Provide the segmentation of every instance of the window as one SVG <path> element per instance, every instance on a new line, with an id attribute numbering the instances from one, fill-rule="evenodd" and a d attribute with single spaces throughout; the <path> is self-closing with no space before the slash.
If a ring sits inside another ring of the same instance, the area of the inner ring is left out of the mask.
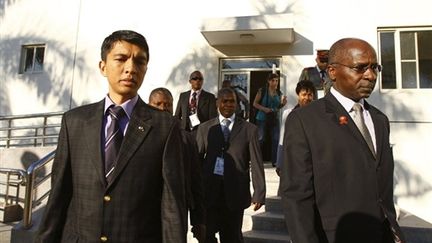
<path id="1" fill-rule="evenodd" d="M 378 30 L 379 41 L 380 59 L 383 66 L 383 70 L 381 74 L 381 89 L 432 89 L 432 27 L 419 27 L 417 28 L 383 28 Z"/>
<path id="2" fill-rule="evenodd" d="M 43 70 L 43 66 L 45 50 L 45 44 L 40 44 L 36 45 L 28 45 L 22 46 L 21 55 L 20 71 L 19 72 L 20 74 L 25 73 L 31 73 L 42 72 Z"/>

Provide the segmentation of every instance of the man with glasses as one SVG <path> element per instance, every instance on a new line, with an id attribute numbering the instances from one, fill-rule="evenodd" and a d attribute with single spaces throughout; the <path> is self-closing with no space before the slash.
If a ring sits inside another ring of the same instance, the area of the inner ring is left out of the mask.
<path id="1" fill-rule="evenodd" d="M 204 79 L 202 73 L 199 71 L 195 71 L 190 74 L 189 82 L 191 85 L 191 90 L 181 93 L 176 107 L 175 116 L 181 119 L 181 127 L 187 131 L 191 131 L 195 134 L 199 124 L 217 116 L 216 105 L 216 100 L 214 95 L 202 89 Z"/>
<path id="2" fill-rule="evenodd" d="M 303 108 L 294 110 L 289 115 L 285 124 L 284 148 L 281 172 L 281 190 L 286 223 L 293 243 L 334 242 L 380 242 L 384 243 L 405 242 L 397 221 L 393 199 L 393 176 L 394 162 L 389 141 L 389 120 L 383 113 L 366 101 L 374 89 L 377 77 L 382 68 L 377 62 L 376 52 L 370 44 L 361 39 L 345 38 L 334 43 L 329 52 L 328 75 L 334 83 L 329 93 L 324 97 Z"/>

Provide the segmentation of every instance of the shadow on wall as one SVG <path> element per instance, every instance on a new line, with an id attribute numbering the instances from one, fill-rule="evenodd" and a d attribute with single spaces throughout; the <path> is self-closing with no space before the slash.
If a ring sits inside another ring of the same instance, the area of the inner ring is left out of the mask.
<path id="1" fill-rule="evenodd" d="M 21 163 L 24 169 L 27 170 L 30 166 L 33 163 L 39 160 L 40 158 L 39 156 L 34 153 L 30 151 L 26 151 L 22 154 L 21 159 Z M 36 178 L 42 178 L 45 176 L 46 172 L 45 168 L 43 166 L 35 175 Z"/>
<path id="2" fill-rule="evenodd" d="M 208 47 L 202 47 L 193 51 L 193 53 L 186 56 L 183 59 L 178 65 L 177 68 L 174 68 L 168 78 L 167 83 L 170 83 L 177 88 L 178 87 L 180 92 L 186 91 L 190 89 L 189 76 L 193 71 L 198 70 L 203 74 L 204 78 L 203 89 L 212 93 L 217 93 L 217 81 L 218 62 L 207 62 L 215 58 L 209 54 L 214 52 L 209 45 Z M 174 94 L 174 104 L 176 104 L 179 95 Z"/>
<path id="3" fill-rule="evenodd" d="M 397 203 L 397 198 L 402 197 L 419 197 L 427 193 L 432 191 L 432 185 L 425 181 L 421 175 L 409 169 L 405 166 L 403 162 L 399 161 L 395 161 L 394 176 L 394 186 L 402 189 L 395 191 L 395 203 Z"/>
<path id="4" fill-rule="evenodd" d="M 11 75 L 16 75 L 2 81 L 4 83 L 2 88 L 5 89 L 12 82 L 18 79 L 21 80 L 31 87 L 37 88 L 37 95 L 45 104 L 49 102 L 53 105 L 52 101 L 48 101 L 49 98 L 56 97 L 57 101 L 57 105 L 61 107 L 61 111 L 67 110 L 71 107 L 77 107 L 75 100 L 71 99 L 72 79 L 77 80 L 84 80 L 84 83 L 88 83 L 90 70 L 84 59 L 79 57 L 75 58 L 75 52 L 57 40 L 47 39 L 47 36 L 21 33 L 21 35 L 10 38 L 3 38 L 0 44 L 0 49 L 9 51 L 1 55 L 7 58 L 3 60 L 5 68 L 5 74 Z M 49 58 L 45 57 L 49 62 L 44 63 L 43 72 L 35 75 L 18 74 L 18 65 L 21 58 L 21 52 L 16 43 L 33 43 L 36 41 L 39 43 L 48 43 L 46 53 L 49 53 Z M 6 94 L 9 92 L 0 92 L 0 108 L 2 115 L 11 114 L 11 102 Z"/>
<path id="5" fill-rule="evenodd" d="M 3 17 L 5 14 L 5 10 L 8 5 L 11 5 L 19 1 L 17 0 L 0 0 L 0 18 L 4 18 Z"/>
<path id="6" fill-rule="evenodd" d="M 379 85 L 377 84 L 376 90 L 378 90 L 374 93 L 375 99 L 373 99 L 374 105 L 384 112 L 388 117 L 391 123 L 395 121 L 417 121 L 424 116 L 423 112 L 416 110 L 415 114 L 412 109 L 413 105 L 409 106 L 404 102 L 395 102 L 395 95 L 391 93 L 386 93 L 379 91 Z M 405 123 L 405 128 L 410 129 L 414 129 L 417 127 L 411 123 Z M 409 96 L 408 100 L 411 100 L 411 96 L 415 101 L 415 94 L 404 94 L 404 96 Z M 397 125 L 403 125 L 401 122 Z M 399 92 L 403 92 L 401 89 Z"/>

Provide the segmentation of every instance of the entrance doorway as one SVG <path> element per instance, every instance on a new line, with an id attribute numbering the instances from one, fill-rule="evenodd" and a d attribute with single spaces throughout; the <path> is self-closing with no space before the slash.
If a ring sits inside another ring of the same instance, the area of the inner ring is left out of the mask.
<path id="1" fill-rule="evenodd" d="M 241 59 L 221 59 L 221 67 L 219 84 L 219 88 L 224 80 L 229 80 L 233 88 L 238 92 L 243 94 L 248 100 L 248 105 L 239 104 L 243 110 L 249 114 L 248 119 L 250 122 L 255 123 L 256 109 L 253 108 L 253 102 L 257 93 L 260 88 L 265 87 L 269 74 L 274 73 L 280 74 L 280 66 L 281 58 L 243 58 Z M 271 144 L 270 139 L 266 139 L 262 147 L 263 157 L 263 161 L 271 161 Z"/>

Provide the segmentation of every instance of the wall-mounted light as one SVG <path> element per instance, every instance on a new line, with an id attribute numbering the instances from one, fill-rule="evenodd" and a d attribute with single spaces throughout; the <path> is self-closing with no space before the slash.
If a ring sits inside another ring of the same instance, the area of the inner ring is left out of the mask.
<path id="1" fill-rule="evenodd" d="M 246 34 L 240 34 L 240 38 L 241 40 L 250 41 L 256 38 L 255 37 L 253 34 L 249 33 L 244 33 Z"/>

